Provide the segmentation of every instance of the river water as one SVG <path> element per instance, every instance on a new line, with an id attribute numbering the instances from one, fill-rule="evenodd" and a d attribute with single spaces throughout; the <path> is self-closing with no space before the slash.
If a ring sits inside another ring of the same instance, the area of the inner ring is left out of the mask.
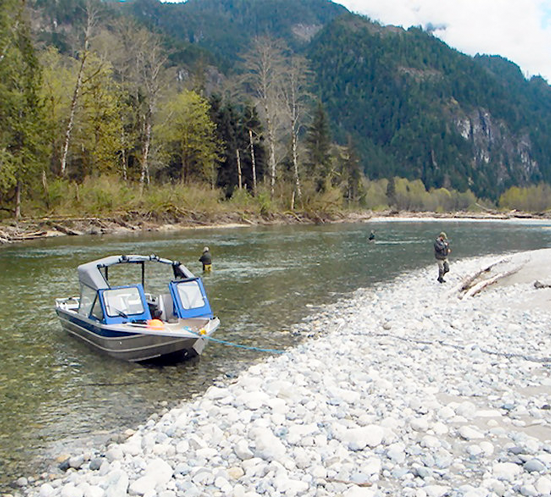
<path id="1" fill-rule="evenodd" d="M 348 296 L 356 289 L 387 280 L 410 270 L 433 264 L 437 275 L 432 246 L 434 238 L 444 228 L 452 244 L 451 271 L 453 259 L 551 247 L 551 221 L 503 221 L 479 222 L 459 221 L 388 221 L 353 224 L 191 230 L 177 233 L 143 233 L 120 236 L 61 237 L 0 248 L 0 338 L 0 491 L 19 476 L 38 474 L 59 454 L 83 447 L 96 447 L 110 436 L 142 423 L 163 405 L 169 406 L 202 392 L 215 381 L 233 377 L 252 363 L 266 357 L 270 353 L 211 342 L 200 359 L 163 366 L 147 366 L 127 363 L 101 356 L 62 331 L 54 311 L 54 298 L 78 295 L 76 265 L 109 255 L 122 254 L 153 254 L 181 261 L 196 274 L 200 274 L 199 256 L 204 245 L 208 245 L 213 255 L 214 271 L 203 277 L 211 305 L 222 324 L 215 336 L 219 339 L 250 347 L 282 350 L 299 342 L 300 336 L 288 331 L 323 305 Z M 371 229 L 377 234 L 375 244 L 367 241 Z"/>

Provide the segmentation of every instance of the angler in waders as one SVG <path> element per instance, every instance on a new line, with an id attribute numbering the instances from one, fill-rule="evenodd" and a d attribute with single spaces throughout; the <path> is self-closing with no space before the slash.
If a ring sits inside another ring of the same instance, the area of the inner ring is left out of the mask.
<path id="1" fill-rule="evenodd" d="M 202 264 L 203 270 L 203 272 L 210 272 L 212 269 L 212 257 L 210 251 L 208 247 L 204 247 L 202 254 L 199 260 Z"/>
<path id="2" fill-rule="evenodd" d="M 445 232 L 441 232 L 437 238 L 434 243 L 434 249 L 435 257 L 437 261 L 438 265 L 438 282 L 445 283 L 444 276 L 449 271 L 448 254 L 452 252 Z"/>

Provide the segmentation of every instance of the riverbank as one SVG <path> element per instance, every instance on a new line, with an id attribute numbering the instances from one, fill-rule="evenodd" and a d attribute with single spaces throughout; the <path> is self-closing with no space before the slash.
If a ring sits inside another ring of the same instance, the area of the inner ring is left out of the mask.
<path id="1" fill-rule="evenodd" d="M 38 481 L 18 480 L 22 488 L 13 495 L 80 497 L 139 495 L 166 497 L 283 495 L 288 496 L 466 496 L 551 495 L 551 334 L 551 267 L 551 248 L 503 257 L 487 257 L 453 262 L 445 285 L 437 284 L 435 265 L 369 289 L 356 291 L 351 299 L 323 308 L 317 316 L 299 325 L 302 333 L 310 337 L 306 343 L 253 366 L 233 381 L 221 378 L 200 397 L 151 418 L 122 441 L 91 453 L 73 454 L 61 466 L 68 471 L 42 475 Z"/>
<path id="2" fill-rule="evenodd" d="M 442 213 L 399 211 L 392 210 L 376 212 L 369 211 L 301 212 L 273 213 L 262 215 L 241 212 L 217 214 L 195 213 L 184 215 L 176 213 L 159 215 L 150 213 L 131 212 L 107 217 L 67 217 L 32 219 L 22 219 L 18 223 L 6 221 L 0 224 L 0 245 L 53 237 L 87 235 L 121 234 L 133 232 L 154 231 L 163 232 L 190 229 L 303 224 L 348 223 L 368 222 L 383 219 L 458 219 L 485 220 L 528 219 L 549 219 L 550 213 L 531 214 L 516 211 L 504 212 L 491 211 Z"/>

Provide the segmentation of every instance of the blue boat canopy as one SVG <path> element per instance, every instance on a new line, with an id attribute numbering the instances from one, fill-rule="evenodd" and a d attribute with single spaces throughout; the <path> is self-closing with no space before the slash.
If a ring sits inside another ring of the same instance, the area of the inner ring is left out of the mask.
<path id="1" fill-rule="evenodd" d="M 180 281 L 172 281 L 169 285 L 170 291 L 174 304 L 174 312 L 180 318 L 207 317 L 212 318 L 213 314 L 205 290 L 204 286 L 200 278 L 191 278 Z"/>
<path id="2" fill-rule="evenodd" d="M 156 255 L 145 256 L 139 255 L 121 255 L 119 256 L 111 256 L 103 258 L 90 262 L 78 266 L 78 271 L 79 281 L 81 285 L 85 285 L 90 288 L 97 291 L 110 288 L 106 272 L 108 267 L 119 264 L 134 263 L 143 265 L 148 262 L 155 262 L 170 265 L 172 266 L 175 278 L 195 278 L 192 272 L 188 270 L 186 266 L 177 261 L 162 258 Z"/>

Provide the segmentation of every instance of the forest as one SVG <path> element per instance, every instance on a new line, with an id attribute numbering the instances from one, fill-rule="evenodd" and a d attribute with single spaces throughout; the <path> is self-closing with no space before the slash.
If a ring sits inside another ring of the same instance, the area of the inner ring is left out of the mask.
<path id="1" fill-rule="evenodd" d="M 183 19 L 174 14 L 185 5 L 165 5 L 155 0 L 139 0 L 123 3 L 94 0 L 3 0 L 0 15 L 0 211 L 3 218 L 104 215 L 120 212 L 156 213 L 201 211 L 252 212 L 262 216 L 273 212 L 354 209 L 399 209 L 425 211 L 475 210 L 483 205 L 508 209 L 547 210 L 550 150 L 542 137 L 551 122 L 551 103 L 546 82 L 509 74 L 511 64 L 489 58 L 468 60 L 419 30 L 388 37 L 365 28 L 365 20 L 330 2 L 310 0 L 298 14 L 318 27 L 301 42 L 292 36 L 293 30 L 286 24 L 288 3 L 263 0 L 261 8 L 278 3 L 280 15 L 260 19 L 250 0 L 232 3 L 234 18 L 228 18 L 227 1 L 189 0 Z M 472 164 L 469 145 L 430 104 L 435 94 L 448 103 L 451 94 L 473 106 L 490 87 L 491 100 L 484 96 L 487 108 L 513 132 L 525 133 L 531 123 L 538 123 L 530 135 L 535 166 L 527 176 L 514 167 L 514 153 L 498 153 L 483 169 Z M 462 71 L 481 84 L 452 88 L 451 79 L 436 84 L 430 77 L 411 77 L 412 70 L 422 73 L 435 66 L 452 75 Z M 513 90 L 524 95 L 524 114 L 509 99 Z M 508 162 L 504 181 L 497 177 L 495 161 Z M 359 22 L 365 47 L 350 38 Z M 244 37 L 238 21 L 259 28 Z M 393 85 L 394 96 L 390 100 L 380 88 Z M 498 83 L 499 72 L 518 87 Z M 223 22 L 227 30 L 214 29 Z M 217 30 L 217 39 L 208 35 Z"/>

